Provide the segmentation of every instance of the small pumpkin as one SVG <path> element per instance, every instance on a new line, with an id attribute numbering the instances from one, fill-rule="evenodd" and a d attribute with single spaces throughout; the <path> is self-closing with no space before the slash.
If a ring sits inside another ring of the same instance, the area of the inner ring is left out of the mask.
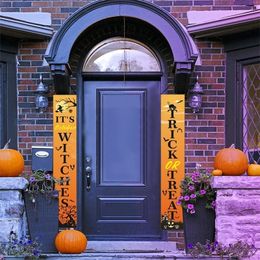
<path id="1" fill-rule="evenodd" d="M 18 151 L 13 149 L 9 149 L 8 147 L 10 142 L 10 139 L 6 144 L 3 149 L 0 149 L 0 177 L 16 177 L 20 175 L 23 172 L 24 168 L 24 160 L 22 154 Z"/>
<path id="2" fill-rule="evenodd" d="M 247 171 L 249 176 L 260 176 L 260 165 L 255 162 L 257 161 L 254 161 L 254 164 L 250 164 Z"/>
<path id="3" fill-rule="evenodd" d="M 212 175 L 215 176 L 222 176 L 223 172 L 221 171 L 223 170 L 215 169 L 212 171 Z"/>
<path id="4" fill-rule="evenodd" d="M 68 254 L 77 254 L 81 253 L 86 250 L 87 243 L 87 239 L 85 235 L 81 232 L 77 230 L 69 229 L 71 230 L 64 230 L 58 233 L 55 239 L 55 245 L 58 252 Z"/>
<path id="5" fill-rule="evenodd" d="M 247 171 L 248 167 L 248 160 L 246 156 L 241 150 L 237 149 L 236 149 L 234 145 L 231 145 L 231 147 L 222 149 L 217 153 L 214 162 L 214 168 L 217 169 L 221 170 L 223 173 L 223 175 L 227 175 L 236 176 L 241 175 Z"/>

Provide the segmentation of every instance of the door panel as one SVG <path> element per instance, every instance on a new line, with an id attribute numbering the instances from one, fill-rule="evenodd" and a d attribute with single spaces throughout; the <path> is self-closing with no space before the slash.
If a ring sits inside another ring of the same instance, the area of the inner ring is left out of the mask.
<path id="1" fill-rule="evenodd" d="M 83 195 L 83 227 L 85 232 L 90 239 L 144 239 L 158 239 L 160 235 L 160 86 L 158 81 L 137 81 L 117 82 L 87 81 L 84 84 L 84 142 L 85 156 L 92 159 L 89 164 L 92 170 L 91 177 L 91 187 L 89 191 L 84 188 Z M 84 187 L 86 187 L 86 176 L 84 176 Z"/>
<path id="2" fill-rule="evenodd" d="M 101 220 L 142 220 L 146 219 L 147 215 L 147 203 L 146 198 L 98 198 L 98 219 Z"/>
<path id="3" fill-rule="evenodd" d="M 102 168 L 99 169 L 100 183 L 102 185 L 111 185 L 116 184 L 120 186 L 122 185 L 137 184 L 143 184 L 143 174 L 144 136 L 144 114 L 145 91 L 113 90 L 97 90 L 98 100 L 97 107 L 99 108 L 98 119 L 98 129 L 100 143 L 98 147 L 98 152 L 100 161 L 96 163 Z M 127 156 L 125 155 L 126 151 L 127 146 Z"/>

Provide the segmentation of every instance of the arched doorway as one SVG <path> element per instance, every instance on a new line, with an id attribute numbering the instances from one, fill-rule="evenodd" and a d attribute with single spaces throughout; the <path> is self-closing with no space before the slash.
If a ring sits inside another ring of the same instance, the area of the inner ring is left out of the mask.
<path id="1" fill-rule="evenodd" d="M 56 93 L 69 93 L 71 89 L 69 80 L 72 74 L 77 80 L 76 86 L 79 103 L 78 152 L 78 228 L 86 232 L 91 239 L 160 239 L 160 94 L 167 92 L 168 86 L 174 84 L 176 93 L 184 93 L 187 89 L 187 83 L 197 57 L 197 51 L 193 42 L 181 24 L 162 9 L 148 2 L 135 0 L 125 1 L 117 0 L 105 1 L 101 0 L 89 5 L 81 9 L 69 18 L 57 33 L 51 43 L 46 55 L 46 59 L 49 63 L 53 74 Z"/>
<path id="2" fill-rule="evenodd" d="M 103 239 L 107 238 L 122 239 L 160 239 L 160 233 L 160 104 L 160 89 L 162 72 L 159 60 L 156 56 L 148 47 L 137 41 L 120 37 L 116 37 L 103 41 L 93 48 L 87 56 L 83 67 L 84 125 L 83 129 L 84 143 L 84 156 L 88 161 L 88 166 L 92 168 L 86 182 L 88 189 L 83 189 L 83 229 L 90 239 Z"/>

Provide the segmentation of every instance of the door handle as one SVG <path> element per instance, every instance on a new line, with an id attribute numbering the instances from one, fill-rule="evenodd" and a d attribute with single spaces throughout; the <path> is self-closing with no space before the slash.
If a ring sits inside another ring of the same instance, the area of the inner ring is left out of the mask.
<path id="1" fill-rule="evenodd" d="M 85 170 L 86 176 L 86 190 L 89 191 L 90 191 L 91 187 L 91 181 L 92 169 L 90 165 L 91 165 L 91 159 L 90 157 L 86 157 L 86 166 Z"/>
<path id="2" fill-rule="evenodd" d="M 92 168 L 89 166 L 87 166 L 86 169 L 86 174 L 87 186 L 86 187 L 87 191 L 90 191 L 91 187 L 91 182 Z"/>

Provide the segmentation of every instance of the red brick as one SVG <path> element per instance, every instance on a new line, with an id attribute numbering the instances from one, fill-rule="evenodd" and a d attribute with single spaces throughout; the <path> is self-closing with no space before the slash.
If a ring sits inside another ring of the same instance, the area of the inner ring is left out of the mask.
<path id="1" fill-rule="evenodd" d="M 18 72 L 36 72 L 36 68 L 34 67 L 18 67 Z"/>
<path id="2" fill-rule="evenodd" d="M 201 138 L 205 137 L 206 138 L 207 137 L 207 133 L 202 133 L 196 132 L 194 133 L 187 133 L 187 138 Z"/>
<path id="3" fill-rule="evenodd" d="M 186 161 L 191 162 L 203 162 L 207 160 L 207 157 L 190 157 L 186 159 L 188 160 Z"/>
<path id="4" fill-rule="evenodd" d="M 223 137 L 222 139 L 220 138 L 217 139 L 217 144 L 221 144 L 225 145 L 225 139 Z"/>
<path id="5" fill-rule="evenodd" d="M 69 14 L 63 13 L 53 13 L 52 16 L 52 18 L 56 18 L 65 19 L 69 16 Z"/>
<path id="6" fill-rule="evenodd" d="M 28 61 L 35 60 L 42 60 L 42 56 L 40 55 L 21 55 L 22 60 L 30 60 Z"/>
<path id="7" fill-rule="evenodd" d="M 203 144 L 198 144 L 192 145 L 194 144 L 190 144 L 186 146 L 188 149 L 193 150 L 206 150 L 207 149 L 207 145 Z"/>
<path id="8" fill-rule="evenodd" d="M 212 59 L 218 59 L 222 60 L 225 59 L 225 54 L 212 54 L 211 58 L 212 56 Z"/>
<path id="9" fill-rule="evenodd" d="M 45 130 L 45 126 L 43 125 L 27 125 L 26 124 L 25 129 L 30 131 L 33 130 Z"/>
<path id="10" fill-rule="evenodd" d="M 20 11 L 25 12 L 39 12 L 40 10 L 40 8 L 32 7 L 25 7 L 20 9 L 22 10 Z"/>
<path id="11" fill-rule="evenodd" d="M 36 1 L 38 2 L 32 2 L 32 6 L 37 7 L 35 6 L 40 7 L 45 7 L 53 5 L 52 4 L 52 2 L 50 1 L 38 1 L 40 2 Z"/>
<path id="12" fill-rule="evenodd" d="M 59 12 L 60 8 L 52 7 L 43 7 L 42 10 L 42 12 L 57 13 Z"/>
<path id="13" fill-rule="evenodd" d="M 185 12 L 186 14 L 186 12 L 191 10 L 192 7 L 190 6 L 184 6 L 186 7 L 182 6 L 172 6 L 172 12 L 180 13 Z"/>
<path id="14" fill-rule="evenodd" d="M 211 66 L 218 65 L 222 65 L 222 60 L 203 60 L 202 63 L 202 65 L 213 65 Z"/>
<path id="15" fill-rule="evenodd" d="M 31 54 L 32 52 L 32 50 L 30 49 L 20 49 L 19 52 L 21 54 Z M 20 58 L 18 55 L 18 60 Z"/>
<path id="16" fill-rule="evenodd" d="M 212 9 L 210 6 L 192 6 L 191 10 L 196 11 L 208 11 Z"/>

